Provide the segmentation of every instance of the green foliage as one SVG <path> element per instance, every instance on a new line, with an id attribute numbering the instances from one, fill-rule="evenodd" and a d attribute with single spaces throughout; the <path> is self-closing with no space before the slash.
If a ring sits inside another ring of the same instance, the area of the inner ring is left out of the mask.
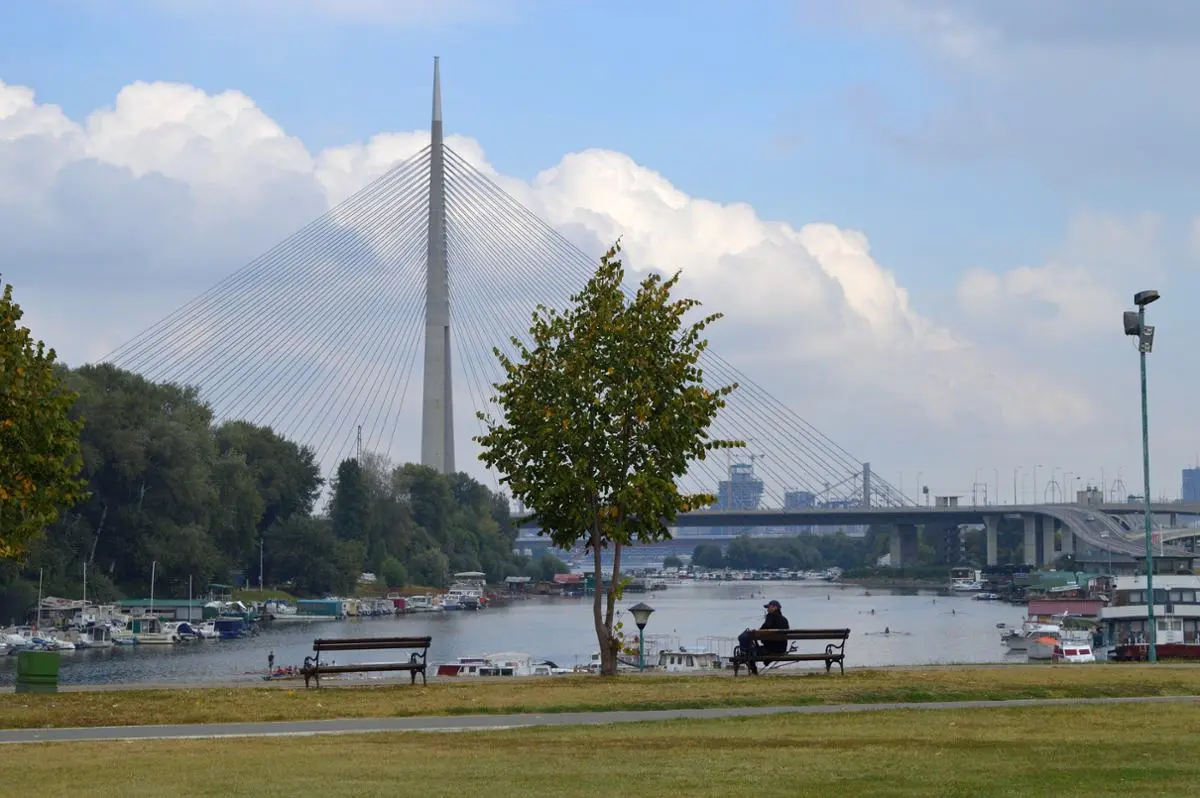
<path id="1" fill-rule="evenodd" d="M 555 575 L 569 573 L 570 569 L 567 564 L 549 552 L 545 552 L 530 566 L 528 575 L 540 581 L 552 581 Z"/>
<path id="2" fill-rule="evenodd" d="M 13 297 L 12 285 L 4 284 L 0 302 L 0 558 L 19 557 L 24 551 L 27 543 L 57 519 L 61 511 L 84 497 L 84 486 L 79 477 L 79 436 L 82 424 L 69 413 L 76 396 L 66 390 L 54 366 L 57 355 L 40 341 L 35 342 L 29 329 L 18 325 L 24 313 Z"/>
<path id="3" fill-rule="evenodd" d="M 295 515 L 271 528 L 267 534 L 266 548 L 270 553 L 270 566 L 272 574 L 283 574 L 296 595 L 309 595 L 350 594 L 355 590 L 365 552 L 360 541 L 339 541 L 334 534 L 330 522 L 326 519 Z"/>
<path id="4" fill-rule="evenodd" d="M 386 556 L 382 561 L 378 570 L 378 575 L 382 579 L 385 586 L 391 588 L 403 587 L 408 581 L 407 571 L 401 561 L 391 556 Z"/>
<path id="5" fill-rule="evenodd" d="M 695 547 L 692 557 L 692 563 L 697 567 L 715 570 L 727 567 L 723 550 L 719 544 L 713 543 L 701 543 Z"/>
<path id="6" fill-rule="evenodd" d="M 614 548 L 614 573 L 619 575 L 621 546 L 664 539 L 676 514 L 713 503 L 712 495 L 683 495 L 675 482 L 687 472 L 690 461 L 705 459 L 713 450 L 737 446 L 739 442 L 710 439 L 707 431 L 736 384 L 709 390 L 697 361 L 707 345 L 703 331 L 720 316 L 713 314 L 688 323 L 684 318 L 700 304 L 694 300 L 670 298 L 679 277 L 647 276 L 632 299 L 622 289 L 624 274 L 619 243 L 602 257 L 598 270 L 564 312 L 539 306 L 532 319 L 529 345 L 514 337 L 515 360 L 495 349 L 506 376 L 494 398 L 504 414 L 502 421 L 480 414 L 487 431 L 476 439 L 484 449 L 480 459 L 500 472 L 515 497 L 532 509 L 541 526 L 559 548 L 568 549 L 582 540 L 593 552 L 598 573 L 601 547 Z M 599 590 L 594 603 L 594 621 L 602 655 L 602 673 L 615 673 L 614 609 L 617 593 L 610 588 L 603 613 Z"/>
<path id="7" fill-rule="evenodd" d="M 106 364 L 58 372 L 75 398 L 70 415 L 83 427 L 80 435 L 81 471 L 89 493 L 47 528 L 45 538 L 31 546 L 23 573 L 0 580 L 2 586 L 18 578 L 35 581 L 42 569 L 47 595 L 79 596 L 84 564 L 88 564 L 88 598 L 114 598 L 119 593 L 143 594 L 148 590 L 151 562 L 157 562 L 157 595 L 186 595 L 190 576 L 196 590 L 215 579 L 224 582 L 230 570 L 257 569 L 259 538 L 267 529 L 294 516 L 308 516 L 322 481 L 312 452 L 278 436 L 273 431 L 236 421 L 214 429 L 211 413 L 192 388 L 150 383 L 141 377 Z"/>
<path id="8" fill-rule="evenodd" d="M 41 571 L 47 595 L 79 596 L 86 563 L 89 598 L 106 599 L 148 593 L 151 564 L 156 563 L 156 596 L 186 596 L 190 582 L 197 594 L 211 581 L 227 582 L 235 570 L 258 576 L 261 541 L 267 585 L 287 585 L 300 596 L 354 593 L 363 570 L 379 572 L 396 584 L 446 585 L 455 570 L 483 570 L 493 582 L 530 570 L 528 561 L 512 554 L 517 532 L 509 515 L 507 499 L 463 475 L 443 476 L 414 464 L 394 468 L 376 454 L 340 463 L 327 518 L 312 516 L 322 481 L 314 453 L 266 428 L 236 420 L 214 427 L 212 413 L 193 388 L 149 382 L 140 376 L 105 364 L 70 370 L 59 367 L 54 378 L 66 386 L 71 423 L 80 426 L 78 471 L 90 490 L 46 529 L 46 535 L 28 538 L 25 562 L 0 561 L 0 608 L 20 605 Z"/>
<path id="9" fill-rule="evenodd" d="M 344 461 L 339 465 L 334 486 L 334 492 L 329 511 L 334 533 L 340 540 L 366 540 L 370 509 L 370 499 L 364 474 L 357 460 L 352 458 Z"/>
<path id="10" fill-rule="evenodd" d="M 679 557 L 675 555 L 667 555 L 664 559 L 662 564 L 664 569 L 679 569 L 684 567 L 684 561 Z"/>
<path id="11" fill-rule="evenodd" d="M 483 571 L 493 583 L 525 572 L 526 564 L 512 553 L 517 533 L 509 517 L 508 500 L 463 474 L 442 475 L 429 468 L 408 463 L 395 468 L 378 456 L 370 455 L 360 465 L 356 459 L 345 460 L 339 467 L 330 504 L 330 521 L 338 539 L 361 542 L 367 552 L 364 567 L 386 577 L 384 565 L 390 559 L 401 565 L 403 578 L 396 585 L 412 583 L 429 586 L 445 586 L 455 571 Z"/>

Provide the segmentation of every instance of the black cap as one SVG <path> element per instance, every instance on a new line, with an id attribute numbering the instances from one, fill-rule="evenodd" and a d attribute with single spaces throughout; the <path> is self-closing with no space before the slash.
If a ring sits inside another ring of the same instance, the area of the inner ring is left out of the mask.
<path id="1" fill-rule="evenodd" d="M 765 609 L 769 609 L 773 607 L 780 609 L 782 608 L 779 602 L 775 600 L 771 600 L 766 604 L 764 606 Z"/>

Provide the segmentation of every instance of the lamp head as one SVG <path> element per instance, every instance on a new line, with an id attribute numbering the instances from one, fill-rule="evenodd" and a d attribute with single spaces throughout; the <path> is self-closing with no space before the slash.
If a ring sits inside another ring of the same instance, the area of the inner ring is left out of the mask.
<path id="1" fill-rule="evenodd" d="M 644 630 L 650 616 L 655 610 L 644 603 L 639 603 L 629 609 L 634 618 L 636 626 L 641 630 Z"/>
<path id="2" fill-rule="evenodd" d="M 1159 293 L 1154 289 L 1137 292 L 1134 297 L 1134 304 L 1140 307 L 1143 307 L 1157 301 L 1160 297 Z"/>

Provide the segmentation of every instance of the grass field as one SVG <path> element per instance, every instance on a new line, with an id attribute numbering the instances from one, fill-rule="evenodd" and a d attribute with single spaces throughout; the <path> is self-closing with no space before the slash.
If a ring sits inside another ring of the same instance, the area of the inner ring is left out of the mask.
<path id="1" fill-rule="evenodd" d="M 1028 796 L 1190 795 L 1200 780 L 1200 707 L 1130 705 L 959 711 L 911 711 L 671 722 L 603 727 L 564 727 L 463 734 L 386 734 L 361 736 L 27 745 L 4 748 L 6 794 L 49 796 L 119 795 L 124 796 L 353 796 L 506 797 L 647 795 L 788 797 L 799 795 L 884 796 Z"/>
<path id="2" fill-rule="evenodd" d="M 48 695 L 0 694 L 0 727 L 15 728 L 289 720 L 453 714 L 784 705 L 1122 696 L 1200 695 L 1200 667 L 1160 664 L 1155 666 L 1115 665 L 933 667 L 914 669 L 864 669 L 829 675 L 779 672 L 757 678 L 714 676 L 623 676 L 612 679 L 589 676 L 439 683 L 424 686 L 328 687 L 317 690 L 266 688 L 220 688 L 68 692 Z"/>

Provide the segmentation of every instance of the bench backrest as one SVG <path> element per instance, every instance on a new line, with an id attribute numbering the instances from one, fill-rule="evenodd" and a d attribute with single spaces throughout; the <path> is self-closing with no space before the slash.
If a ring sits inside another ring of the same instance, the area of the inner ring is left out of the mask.
<path id="1" fill-rule="evenodd" d="M 316 639 L 312 649 L 317 652 L 330 651 L 377 650 L 388 649 L 428 649 L 431 643 L 432 637 L 378 637 L 374 638 Z"/>
<path id="2" fill-rule="evenodd" d="M 851 630 L 847 629 L 798 629 L 776 630 L 758 630 L 756 637 L 761 640 L 847 640 Z"/>

